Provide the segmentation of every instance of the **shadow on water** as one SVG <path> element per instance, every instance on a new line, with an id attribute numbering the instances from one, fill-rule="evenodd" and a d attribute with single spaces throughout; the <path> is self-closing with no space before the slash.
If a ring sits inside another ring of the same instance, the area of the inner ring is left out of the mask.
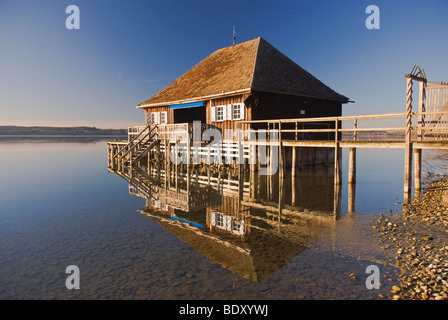
<path id="1" fill-rule="evenodd" d="M 157 162 L 139 167 L 120 167 L 114 163 L 108 170 L 118 175 L 129 183 L 129 192 L 146 200 L 145 207 L 138 212 L 154 221 L 192 247 L 198 250 L 212 261 L 255 282 L 261 282 L 274 272 L 280 269 L 324 235 L 330 233 L 335 221 L 340 218 L 340 187 L 333 184 L 333 170 L 329 167 L 300 170 L 296 176 L 281 179 L 278 175 L 261 175 L 256 172 L 241 173 L 229 168 L 214 169 L 206 166 L 167 166 L 163 163 Z"/>

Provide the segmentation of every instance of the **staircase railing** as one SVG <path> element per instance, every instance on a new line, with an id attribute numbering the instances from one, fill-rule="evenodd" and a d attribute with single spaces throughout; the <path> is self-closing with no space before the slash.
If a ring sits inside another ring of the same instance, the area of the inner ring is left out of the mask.
<path id="1" fill-rule="evenodd" d="M 119 155 L 121 155 L 121 157 L 124 157 L 130 152 L 138 145 L 150 135 L 153 131 L 157 129 L 157 126 L 150 127 L 152 126 L 148 125 L 140 133 L 130 140 L 128 144 L 114 155 L 113 158 L 115 158 Z M 147 131 L 148 131 L 141 139 L 140 137 Z M 136 142 L 134 144 L 134 141 L 138 141 Z"/>
<path id="2" fill-rule="evenodd" d="M 130 147 L 130 149 L 123 154 L 122 157 L 124 157 L 128 154 L 138 146 L 140 146 L 142 142 L 143 141 L 154 131 L 157 129 L 157 126 L 153 126 L 145 135 L 145 136 L 137 141 L 134 145 Z M 149 138 L 146 140 L 150 140 L 158 133 L 154 132 L 154 134 Z M 147 131 L 146 130 L 146 127 L 145 130 L 141 132 Z M 136 138 L 139 136 L 141 135 L 139 134 Z M 148 129 L 149 127 L 149 126 L 147 127 Z M 135 139 L 135 138 L 133 139 L 134 141 Z"/>

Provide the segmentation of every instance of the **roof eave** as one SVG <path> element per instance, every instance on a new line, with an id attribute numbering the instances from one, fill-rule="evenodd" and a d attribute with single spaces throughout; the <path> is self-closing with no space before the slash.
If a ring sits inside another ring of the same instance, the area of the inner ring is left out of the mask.
<path id="1" fill-rule="evenodd" d="M 243 89 L 226 92 L 221 93 L 217 94 L 208 95 L 197 97 L 182 99 L 170 101 L 166 101 L 154 103 L 144 104 L 143 103 L 139 104 L 136 108 L 149 108 L 154 107 L 171 105 L 184 103 L 193 102 L 204 100 L 214 99 L 239 94 L 243 94 L 249 92 L 253 91 L 252 90 L 251 88 L 245 88 L 247 89 Z"/>
<path id="2" fill-rule="evenodd" d="M 325 100 L 338 101 L 343 103 L 347 103 L 349 102 L 349 98 L 346 97 L 341 95 L 341 98 L 334 98 L 318 96 L 309 95 L 298 93 L 285 92 L 277 91 L 273 91 L 261 89 L 257 89 L 253 88 L 252 91 L 270 93 L 281 94 L 298 96 L 307 97 L 305 98 L 321 99 Z"/>

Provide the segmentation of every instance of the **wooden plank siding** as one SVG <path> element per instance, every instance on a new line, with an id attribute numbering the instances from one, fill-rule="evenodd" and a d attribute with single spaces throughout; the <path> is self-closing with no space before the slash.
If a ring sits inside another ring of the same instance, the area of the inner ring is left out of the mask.
<path id="1" fill-rule="evenodd" d="M 146 122 L 146 121 L 148 113 L 155 112 L 167 112 L 168 120 L 167 124 L 172 124 L 174 119 L 173 109 L 172 111 L 171 109 L 170 111 L 169 106 L 157 106 L 159 107 L 144 108 L 145 118 L 145 124 Z"/>
<path id="2" fill-rule="evenodd" d="M 255 124 L 237 124 L 242 121 L 260 120 L 293 119 L 317 117 L 330 117 L 341 116 L 342 112 L 342 103 L 338 101 L 275 93 L 261 92 L 254 92 L 249 94 L 242 94 L 211 99 L 206 100 L 205 107 L 196 107 L 189 109 L 183 109 L 182 122 L 190 122 L 201 120 L 197 113 L 203 112 L 198 108 L 205 108 L 205 122 L 221 129 L 223 136 L 223 140 L 237 140 L 233 133 L 238 129 L 248 130 L 251 126 L 254 130 L 268 128 Z M 245 107 L 244 115 L 244 119 L 240 120 L 234 120 L 212 121 L 211 112 L 212 107 L 223 106 L 237 103 L 243 103 Z M 299 137 L 292 133 L 286 133 L 281 139 L 292 140 L 330 140 L 334 139 L 334 133 L 302 133 Z M 167 112 L 168 124 L 179 123 L 174 109 L 170 109 L 169 106 L 158 106 L 144 109 L 146 118 L 148 113 L 153 112 Z M 308 124 L 301 124 L 303 129 L 334 129 L 334 124 L 333 120 L 328 122 L 315 122 Z M 295 124 L 284 124 L 283 129 L 297 129 L 292 126 Z M 187 115 L 191 111 L 191 118 Z"/>
<path id="3" fill-rule="evenodd" d="M 303 118 L 324 117 L 333 117 L 342 115 L 342 103 L 338 101 L 283 94 L 278 93 L 258 92 L 253 92 L 254 105 L 251 118 L 253 120 L 297 119 Z M 285 133 L 281 135 L 283 140 L 330 140 L 334 139 L 334 133 L 301 133 L 299 137 L 292 133 Z M 305 123 L 301 124 L 302 129 L 335 129 L 333 120 L 328 122 L 321 122 Z M 282 124 L 282 129 L 296 129 L 293 124 L 286 124 Z M 252 129 L 265 129 L 267 127 L 253 124 Z"/>
<path id="4" fill-rule="evenodd" d="M 215 99 L 211 99 L 207 101 L 206 110 L 206 115 L 207 123 L 215 126 L 222 129 L 223 140 L 234 140 L 233 136 L 230 132 L 238 129 L 237 123 L 243 120 L 235 120 L 213 121 L 211 119 L 211 107 L 213 107 L 237 103 L 244 103 L 244 101 L 247 96 L 245 95 L 237 95 Z M 249 105 L 245 105 L 244 120 L 248 121 L 252 120 L 252 109 Z M 242 127 L 245 129 L 249 129 L 249 124 L 246 124 Z"/>

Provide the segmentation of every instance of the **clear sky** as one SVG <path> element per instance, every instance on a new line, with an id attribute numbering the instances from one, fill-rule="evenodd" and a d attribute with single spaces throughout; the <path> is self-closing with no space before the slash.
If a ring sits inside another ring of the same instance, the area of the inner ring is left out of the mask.
<path id="1" fill-rule="evenodd" d="M 122 128 L 144 123 L 143 111 L 136 108 L 137 104 L 149 98 L 217 49 L 232 45 L 232 27 L 236 26 L 237 44 L 261 36 L 306 70 L 336 91 L 356 102 L 343 106 L 343 115 L 405 112 L 406 83 L 404 75 L 416 64 L 424 68 L 429 81 L 448 81 L 448 0 L 296 0 L 292 1 L 276 0 L 160 0 L 156 1 L 130 0 L 0 0 L 0 125 L 95 126 L 99 128 Z M 368 5 L 376 5 L 380 10 L 380 30 L 369 30 L 364 23 L 369 15 L 365 12 Z M 67 30 L 65 22 L 69 15 L 65 12 L 68 5 L 77 5 L 80 11 L 80 29 Z"/>

